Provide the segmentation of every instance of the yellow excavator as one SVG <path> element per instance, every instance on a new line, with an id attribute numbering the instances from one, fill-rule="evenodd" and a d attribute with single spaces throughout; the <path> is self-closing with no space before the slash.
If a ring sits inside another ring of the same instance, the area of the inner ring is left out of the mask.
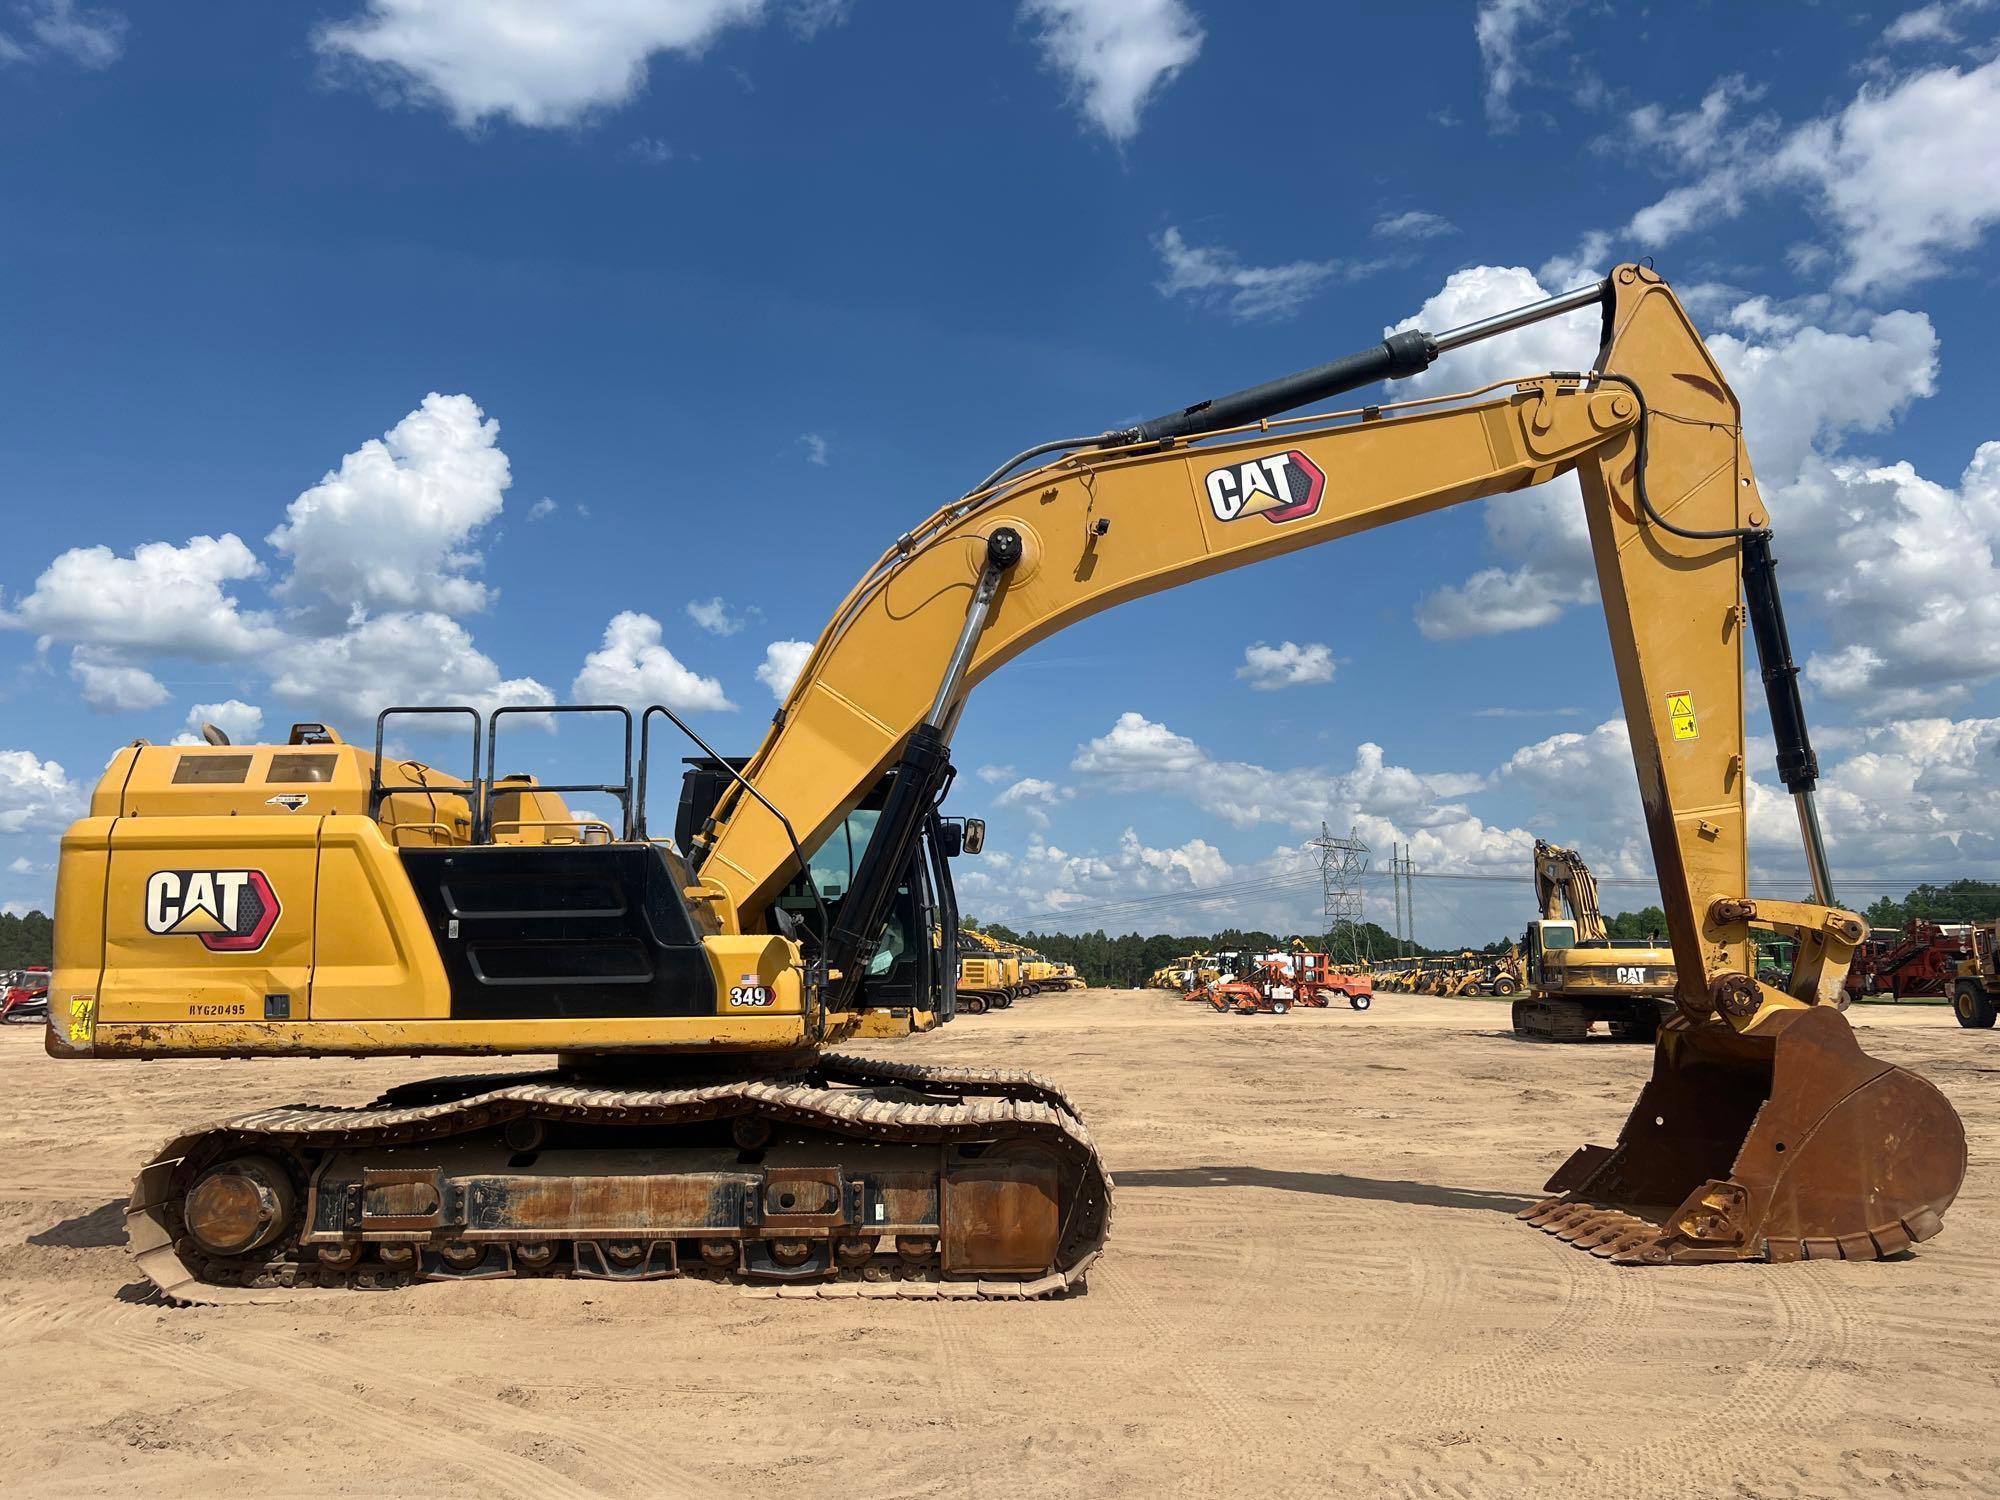
<path id="1" fill-rule="evenodd" d="M 372 753 L 308 724 L 283 745 L 130 746 L 117 753 L 61 848 L 48 1050 L 64 1059 L 557 1054 L 553 1070 L 442 1077 L 346 1108 L 277 1107 L 186 1130 L 139 1170 L 127 1214 L 138 1265 L 168 1295 L 193 1302 L 284 1297 L 296 1289 L 545 1274 L 632 1281 L 681 1273 L 765 1283 L 791 1295 L 1040 1296 L 1076 1285 L 1110 1227 L 1111 1184 L 1077 1109 L 1054 1084 L 1017 1071 L 867 1061 L 835 1051 L 869 1012 L 911 1003 L 951 1017 L 958 930 L 949 863 L 982 842 L 983 827 L 943 816 L 952 734 L 975 684 L 1061 627 L 1135 597 L 1390 522 L 1577 472 L 1676 964 L 1676 1014 L 1660 1031 L 1653 1071 L 1614 1146 L 1579 1148 L 1524 1218 L 1603 1258 L 1641 1264 L 1891 1255 L 1936 1233 L 1966 1168 L 1964 1129 L 1943 1095 L 1917 1075 L 1866 1056 L 1835 1002 L 1864 924 L 1835 902 L 1813 801 L 1815 771 L 1778 598 L 1766 502 L 1751 473 L 1736 400 L 1671 290 L 1647 267 L 1625 264 L 1603 282 L 1446 333 L 1400 332 L 1354 355 L 1128 428 L 1033 446 L 894 541 L 836 610 L 754 756 L 725 758 L 659 706 L 636 716 L 637 773 L 592 787 L 501 785 L 493 752 L 512 711 L 456 709 L 475 746 L 464 778 L 385 754 L 381 719 Z M 1601 311 L 1604 339 L 1592 370 L 1535 372 L 1474 391 L 1288 418 L 1282 413 L 1421 370 L 1454 348 L 1587 307 Z M 1743 635 L 1757 637 L 1781 779 L 1794 795 L 1815 896 L 1809 903 L 1753 897 L 1746 855 Z M 666 720 L 694 741 L 671 841 L 646 822 L 651 729 Z M 1782 987 L 1754 978 L 1752 922 L 1798 942 Z M 582 790 L 618 803 L 617 823 L 575 820 L 560 799 Z"/>
<path id="2" fill-rule="evenodd" d="M 1596 880 L 1578 852 L 1537 839 L 1534 854 L 1534 875 L 1540 916 L 1526 928 L 1523 945 L 1529 993 L 1512 1004 L 1512 1028 L 1517 1036 L 1546 1041 L 1586 1040 L 1595 1024 L 1604 1023 L 1613 1039 L 1651 1042 L 1661 1022 L 1673 1012 L 1677 985 L 1674 951 L 1653 940 L 1612 939 L 1600 908 Z"/>
<path id="3" fill-rule="evenodd" d="M 966 949 L 959 955 L 956 1006 L 976 1015 L 992 1009 L 1010 1007 L 1022 991 L 1020 961 L 999 941 L 976 929 L 964 928 L 959 935 Z M 948 870 L 942 878 L 948 879 Z"/>

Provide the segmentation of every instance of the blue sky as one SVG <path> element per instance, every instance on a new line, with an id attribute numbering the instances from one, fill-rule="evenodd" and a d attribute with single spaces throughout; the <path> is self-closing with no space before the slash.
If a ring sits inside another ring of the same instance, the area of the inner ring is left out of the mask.
<path id="1" fill-rule="evenodd" d="M 359 737 L 382 701 L 668 700 L 722 746 L 750 749 L 800 648 L 886 541 L 1029 441 L 1112 425 L 1349 351 L 1406 319 L 1447 327 L 1649 254 L 1689 300 L 1746 403 L 1752 452 L 1772 504 L 1827 782 L 1826 818 L 1848 901 L 1934 875 L 1995 874 L 2000 503 L 1990 226 L 2000 217 L 2000 9 L 1989 4 L 1623 7 L 1530 0 L 1377 9 L 1183 0 L 1000 0 L 944 6 L 877 0 L 378 0 L 146 7 L 0 3 L 0 304 L 10 357 L 0 361 L 0 903 L 46 905 L 57 833 L 115 745 L 214 718 L 241 732 L 323 716 Z M 1322 822 L 1416 849 L 1425 940 L 1486 939 L 1520 926 L 1535 835 L 1577 842 L 1634 906 L 1650 873 L 1573 491 L 1556 486 L 1308 552 L 1122 608 L 1045 643 L 983 687 L 960 729 L 955 809 L 993 818 L 992 852 L 961 879 L 978 915 L 1147 930 L 1306 922 L 1320 894 L 1301 845 Z M 1585 362 L 1589 330 L 1551 325 L 1440 364 L 1429 389 Z M 1788 805 L 1770 792 L 1754 808 L 1757 865 L 1780 889 L 1798 878 Z M 515 742 L 534 769 L 595 776 L 586 734 Z"/>

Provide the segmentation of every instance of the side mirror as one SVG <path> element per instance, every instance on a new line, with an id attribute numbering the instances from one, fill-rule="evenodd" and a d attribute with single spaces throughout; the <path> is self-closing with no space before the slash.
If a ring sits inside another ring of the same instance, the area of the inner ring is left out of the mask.
<path id="1" fill-rule="evenodd" d="M 985 820 L 978 818 L 968 818 L 963 822 L 962 847 L 964 853 L 976 855 L 983 851 L 986 829 Z"/>
<path id="2" fill-rule="evenodd" d="M 939 823 L 938 830 L 939 845 L 943 856 L 947 860 L 959 858 L 963 848 L 962 829 L 958 823 L 949 821 Z"/>

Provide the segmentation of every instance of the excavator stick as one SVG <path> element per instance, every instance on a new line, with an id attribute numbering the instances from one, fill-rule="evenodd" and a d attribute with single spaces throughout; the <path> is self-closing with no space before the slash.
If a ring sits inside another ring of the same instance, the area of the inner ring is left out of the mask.
<path id="1" fill-rule="evenodd" d="M 1744 1033 L 1675 1016 L 1660 1031 L 1653 1073 L 1613 1147 L 1583 1146 L 1546 1183 L 1551 1196 L 1519 1216 L 1562 1240 L 1618 1263 L 1657 1265 L 1737 1260 L 1870 1259 L 1890 1256 L 1937 1233 L 1967 1169 L 1962 1122 L 1940 1092 L 1920 1076 L 1865 1054 L 1846 1020 L 1832 1007 L 1777 1011 Z"/>

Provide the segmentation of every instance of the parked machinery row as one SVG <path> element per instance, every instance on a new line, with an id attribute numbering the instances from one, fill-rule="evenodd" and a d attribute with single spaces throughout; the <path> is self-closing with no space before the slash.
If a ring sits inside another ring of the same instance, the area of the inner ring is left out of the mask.
<path id="1" fill-rule="evenodd" d="M 958 958 L 957 1007 L 971 1015 L 1007 1007 L 1023 996 L 1085 988 L 1086 982 L 1069 963 L 1058 963 L 1020 945 L 1006 942 L 976 929 L 963 926 L 958 934 L 966 950 Z"/>

